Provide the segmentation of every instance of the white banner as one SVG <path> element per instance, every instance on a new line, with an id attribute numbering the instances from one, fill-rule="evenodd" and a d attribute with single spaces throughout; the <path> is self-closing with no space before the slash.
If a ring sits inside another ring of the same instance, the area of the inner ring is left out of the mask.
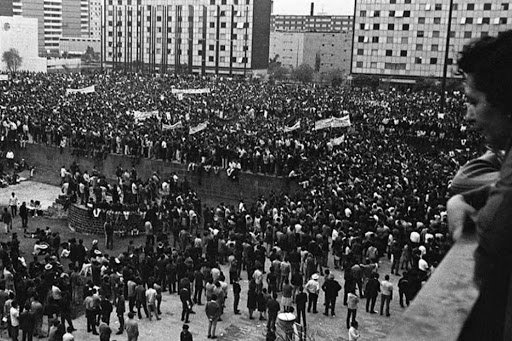
<path id="1" fill-rule="evenodd" d="M 190 127 L 189 131 L 189 135 L 192 135 L 201 131 L 207 128 L 208 124 L 208 122 L 203 122 L 194 127 Z"/>
<path id="2" fill-rule="evenodd" d="M 445 113 L 438 113 L 438 119 L 444 119 L 445 115 Z"/>
<path id="3" fill-rule="evenodd" d="M 210 89 L 208 88 L 204 88 L 200 89 L 172 89 L 171 92 L 173 94 L 179 95 L 180 94 L 205 94 L 210 93 Z"/>
<path id="4" fill-rule="evenodd" d="M 351 123 L 349 115 L 347 115 L 340 118 L 333 117 L 332 119 L 331 126 L 332 128 L 345 127 L 350 127 L 351 125 Z"/>
<path id="5" fill-rule="evenodd" d="M 183 125 L 181 121 L 176 122 L 178 123 L 172 124 L 162 124 L 162 129 L 163 131 L 170 130 L 178 129 L 183 127 Z"/>
<path id="6" fill-rule="evenodd" d="M 7 81 L 9 80 L 9 76 L 6 74 L 0 74 L 0 81 Z"/>
<path id="7" fill-rule="evenodd" d="M 134 118 L 137 121 L 143 121 L 150 117 L 158 115 L 158 111 L 156 110 L 148 112 L 136 111 L 133 112 Z"/>
<path id="8" fill-rule="evenodd" d="M 347 115 L 340 118 L 333 117 L 315 122 L 315 126 L 314 130 L 320 130 L 328 128 L 350 127 L 351 123 L 349 115 Z"/>
<path id="9" fill-rule="evenodd" d="M 294 131 L 300 128 L 301 124 L 301 120 L 300 120 L 298 121 L 293 125 L 288 127 L 286 127 L 282 130 L 286 133 Z"/>
<path id="10" fill-rule="evenodd" d="M 345 136 L 343 135 L 337 138 L 331 139 L 330 141 L 333 146 L 337 146 L 344 142 L 345 140 Z"/>
<path id="11" fill-rule="evenodd" d="M 332 119 L 333 118 L 330 118 L 326 119 L 320 120 L 316 122 L 315 121 L 315 126 L 314 130 L 321 130 L 326 128 L 330 128 L 331 123 Z"/>
<path id="12" fill-rule="evenodd" d="M 86 94 L 95 92 L 95 86 L 93 85 L 88 87 L 80 89 L 67 89 L 66 91 L 66 95 L 79 93 Z"/>

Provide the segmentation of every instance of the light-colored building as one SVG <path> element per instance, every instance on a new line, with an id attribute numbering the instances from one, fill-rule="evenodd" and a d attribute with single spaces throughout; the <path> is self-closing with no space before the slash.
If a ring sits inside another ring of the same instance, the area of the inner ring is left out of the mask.
<path id="1" fill-rule="evenodd" d="M 46 59 L 38 57 L 38 51 L 37 47 L 38 37 L 38 21 L 34 18 L 26 18 L 14 16 L 0 16 L 0 57 L 6 51 L 12 49 L 16 49 L 22 59 L 22 62 L 19 70 L 23 70 L 35 72 L 46 72 Z M 0 71 L 7 71 L 7 66 L 4 62 L 0 62 Z"/>
<path id="2" fill-rule="evenodd" d="M 442 77 L 448 32 L 449 1 L 435 0 L 357 0 L 353 51 L 352 74 L 363 74 L 386 75 L 406 77 Z M 498 0 L 456 0 L 452 9 L 452 18 L 448 59 L 448 77 L 456 77 L 456 62 L 458 54 L 466 43 L 472 39 L 497 33 L 512 28 L 512 1 Z"/>
<path id="3" fill-rule="evenodd" d="M 336 16 L 324 15 L 272 15 L 271 20 L 271 31 L 293 31 L 322 32 L 328 31 L 333 32 L 352 31 L 353 23 L 353 16 L 343 15 Z"/>
<path id="4" fill-rule="evenodd" d="M 109 0 L 106 10 L 106 36 L 104 40 L 103 55 L 107 64 L 132 70 L 141 67 L 151 70 L 181 70 L 194 73 L 243 74 L 256 70 L 268 69 L 271 0 L 142 0 L 140 6 L 129 0 Z"/>
<path id="5" fill-rule="evenodd" d="M 302 64 L 307 64 L 321 73 L 326 73 L 332 70 L 339 69 L 346 73 L 350 72 L 352 33 L 347 31 L 339 32 L 299 32 L 275 31 L 270 33 L 270 58 L 273 59 L 277 56 L 277 60 L 283 66 L 292 69 L 297 67 Z"/>
<path id="6" fill-rule="evenodd" d="M 34 18 L 38 19 L 38 38 L 39 54 L 43 55 L 49 52 L 60 52 L 60 42 L 62 38 L 75 38 L 79 37 L 101 39 L 101 22 L 102 0 L 1 0 L 2 3 L 9 4 L 12 9 L 13 15 Z"/>

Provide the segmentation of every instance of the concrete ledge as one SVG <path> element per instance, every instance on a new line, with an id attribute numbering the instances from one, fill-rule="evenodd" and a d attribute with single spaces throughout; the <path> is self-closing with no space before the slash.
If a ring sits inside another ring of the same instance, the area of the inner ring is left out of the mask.
<path id="1" fill-rule="evenodd" d="M 73 161 L 77 162 L 81 169 L 90 171 L 94 168 L 106 176 L 108 180 L 116 181 L 115 171 L 117 166 L 127 169 L 134 167 L 141 178 L 149 178 L 155 170 L 163 176 L 167 176 L 175 172 L 182 182 L 185 178 L 204 203 L 215 205 L 221 202 L 235 204 L 241 199 L 248 203 L 254 203 L 260 195 L 267 195 L 273 192 L 277 193 L 281 192 L 292 193 L 296 192 L 299 187 L 296 181 L 283 177 L 268 176 L 261 174 L 241 173 L 238 180 L 234 181 L 227 176 L 226 170 L 222 169 L 216 175 L 214 171 L 207 173 L 188 172 L 186 164 L 159 160 L 142 159 L 116 154 L 110 154 L 104 159 L 85 157 L 80 157 L 71 154 L 72 149 L 66 147 L 61 154 L 58 147 L 39 144 L 27 144 L 27 149 L 17 149 L 14 156 L 18 159 L 23 158 L 31 165 L 37 166 L 34 180 L 55 185 L 60 185 L 60 166 L 69 167 Z"/>
<path id="2" fill-rule="evenodd" d="M 385 340 L 392 341 L 410 341 L 457 340 L 466 319 L 469 315 L 478 297 L 479 293 L 473 282 L 474 262 L 473 254 L 478 245 L 475 235 L 464 235 L 451 249 L 403 315 L 402 319 L 391 329 L 392 333 Z"/>

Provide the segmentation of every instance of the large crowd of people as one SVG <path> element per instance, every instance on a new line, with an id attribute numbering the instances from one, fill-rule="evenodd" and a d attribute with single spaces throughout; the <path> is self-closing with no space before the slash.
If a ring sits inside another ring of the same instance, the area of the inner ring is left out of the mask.
<path id="1" fill-rule="evenodd" d="M 53 333 L 64 335 L 66 322 L 71 333 L 75 327 L 70 318 L 72 303 L 85 302 L 88 332 L 109 334 L 110 315 L 114 309 L 121 325 L 118 333 L 135 330 L 134 315 L 160 318 L 162 293 L 178 294 L 183 304 L 182 320 L 188 323 L 192 305 L 205 303 L 210 326 L 207 336 L 216 337 L 215 325 L 222 317 L 228 292 L 234 295 L 233 313 L 238 314 L 240 294 L 246 295 L 249 318 L 258 310 L 261 319 L 266 319 L 271 340 L 278 311 L 295 311 L 304 331 L 307 327 L 305 310 L 316 314 L 319 293 L 325 292 L 325 315 L 334 315 L 337 293 L 343 289 L 343 303 L 348 307 L 347 328 L 357 335 L 357 300 L 367 298 L 366 311 L 373 314 L 377 296 L 381 294 L 380 314 L 389 315 L 389 304 L 394 288 L 388 277 L 378 282 L 378 263 L 383 256 L 392 261 L 391 273 L 402 275 L 396 289 L 402 306 L 410 302 L 450 247 L 452 241 L 447 228 L 445 203 L 449 196 L 449 182 L 463 162 L 477 155 L 470 147 L 479 142 L 478 136 L 463 124 L 465 98 L 461 92 L 449 93 L 445 114 L 437 114 L 440 98 L 434 93 L 393 89 L 389 91 L 275 84 L 218 77 L 127 74 L 114 72 L 95 74 L 13 74 L 9 81 L 0 84 L 1 135 L 6 142 L 26 141 L 56 145 L 87 157 L 103 157 L 109 153 L 170 160 L 184 163 L 293 177 L 302 189 L 296 193 L 270 193 L 249 203 L 203 206 L 195 191 L 174 174 L 155 174 L 149 179 L 140 179 L 135 170 L 119 170 L 114 185 L 96 170 L 84 170 L 74 164 L 61 170 L 63 190 L 78 203 L 90 205 L 91 211 L 136 207 L 144 213 L 145 244 L 140 247 L 131 244 L 118 258 L 101 251 L 98 242 L 87 249 L 80 240 L 61 241 L 56 232 L 40 231 L 30 234 L 37 239 L 37 255 L 28 265 L 23 263 L 16 234 L 0 251 L 4 275 L 0 281 L 0 302 L 13 340 L 17 340 L 17 327 L 40 336 L 43 313 L 52 321 L 59 314 Z M 342 116 L 345 111 L 350 115 L 352 127 L 314 130 L 316 120 Z M 210 93 L 175 96 L 171 89 L 192 89 L 209 88 Z M 93 86 L 95 93 L 66 95 L 66 89 Z M 112 221 L 105 217 L 106 239 L 112 241 Z M 207 128 L 191 135 L 189 128 L 208 121 Z M 156 112 L 140 122 L 133 111 Z M 239 279 L 249 279 L 248 291 L 241 292 Z M 343 269 L 343 280 L 339 284 L 332 272 Z M 69 270 L 61 265 L 60 257 L 70 258 Z M 23 315 L 27 311 L 35 316 L 31 325 Z M 286 129 L 300 121 L 299 129 Z M 127 310 L 130 317 L 124 325 Z"/>

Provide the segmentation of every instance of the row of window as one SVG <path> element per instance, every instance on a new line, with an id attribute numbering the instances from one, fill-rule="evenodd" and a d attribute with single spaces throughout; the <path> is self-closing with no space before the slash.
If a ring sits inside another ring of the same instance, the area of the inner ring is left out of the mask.
<path id="1" fill-rule="evenodd" d="M 371 27 L 370 24 L 361 23 L 359 26 L 359 30 L 370 30 L 370 26 L 375 32 L 381 30 L 381 23 L 374 23 Z M 495 18 L 492 24 L 499 25 L 504 25 L 508 24 L 508 18 L 504 17 L 499 18 Z M 400 25 L 389 23 L 391 24 L 387 24 L 387 30 L 392 31 L 396 29 L 400 30 Z M 490 18 L 478 18 L 477 24 L 490 24 Z M 411 28 L 411 24 L 401 24 L 401 31 L 409 31 Z M 465 23 L 466 24 L 473 24 L 473 18 L 463 18 L 464 22 L 461 21 L 461 24 Z M 418 33 L 418 37 L 423 37 L 423 31 L 421 29 Z M 440 31 L 432 31 L 435 32 L 439 32 Z M 437 33 L 437 37 L 439 34 Z"/>
<path id="2" fill-rule="evenodd" d="M 410 17 L 412 11 L 408 10 L 389 10 L 389 17 Z M 379 17 L 384 14 L 382 10 L 377 10 L 371 11 L 361 10 L 359 13 L 360 17 L 366 17 L 367 15 L 371 17 Z M 505 2 L 500 4 L 499 10 L 508 11 L 509 9 L 509 3 Z M 470 11 L 475 11 L 475 3 L 467 3 L 465 10 Z M 435 11 L 443 11 L 443 3 L 437 3 L 433 6 Z M 484 3 L 483 10 L 485 11 L 492 10 L 492 3 Z M 426 3 L 424 9 L 428 11 L 432 9 L 431 4 Z M 452 8 L 455 12 L 459 9 L 457 3 L 455 3 Z M 410 4 L 411 2 L 410 0 L 406 0 L 405 4 Z M 395 1 L 390 3 L 396 3 L 396 0 Z"/>
<path id="3" fill-rule="evenodd" d="M 227 0 L 210 0 L 210 5 L 227 5 Z M 233 0 L 233 4 L 236 5 L 243 4 L 250 5 L 250 0 Z M 135 1 L 133 0 L 126 0 L 126 5 L 131 6 L 132 6 Z M 122 0 L 117 0 L 117 5 L 121 5 L 120 6 L 124 5 L 124 1 Z M 107 4 L 111 6 L 114 4 L 114 0 L 109 0 Z M 149 10 L 151 6 L 148 6 Z"/>
<path id="4" fill-rule="evenodd" d="M 406 70 L 406 63 L 399 63 L 385 62 L 384 64 L 384 68 L 390 70 Z M 428 60 L 428 64 L 432 65 L 436 65 L 440 64 L 440 60 L 437 58 L 431 58 Z M 425 64 L 422 57 L 416 57 L 414 62 L 416 65 Z M 362 61 L 356 61 L 356 67 L 359 68 L 363 68 L 364 66 L 364 62 Z M 370 62 L 370 68 L 378 68 L 378 66 L 377 62 Z M 453 59 L 448 59 L 447 62 L 448 66 L 453 64 Z"/>
<path id="5" fill-rule="evenodd" d="M 238 57 L 232 57 L 231 59 L 232 63 L 238 63 L 243 64 L 248 63 L 248 58 L 246 57 L 236 58 Z M 229 59 L 226 57 L 221 57 L 223 56 L 219 57 L 219 62 L 222 63 L 226 63 Z M 208 59 L 209 62 L 213 62 L 215 61 L 215 57 L 213 56 L 209 56 Z M 118 51 L 117 56 L 119 59 L 123 58 L 123 53 Z M 162 53 L 161 49 L 155 49 L 155 54 L 159 55 Z M 178 50 L 178 55 L 188 55 L 186 54 L 182 54 L 182 50 Z M 113 57 L 113 53 L 112 52 L 108 52 L 108 57 Z M 150 54 L 150 50 L 146 48 L 146 54 L 148 55 Z M 172 55 L 172 51 L 168 51 L 168 55 Z"/>

